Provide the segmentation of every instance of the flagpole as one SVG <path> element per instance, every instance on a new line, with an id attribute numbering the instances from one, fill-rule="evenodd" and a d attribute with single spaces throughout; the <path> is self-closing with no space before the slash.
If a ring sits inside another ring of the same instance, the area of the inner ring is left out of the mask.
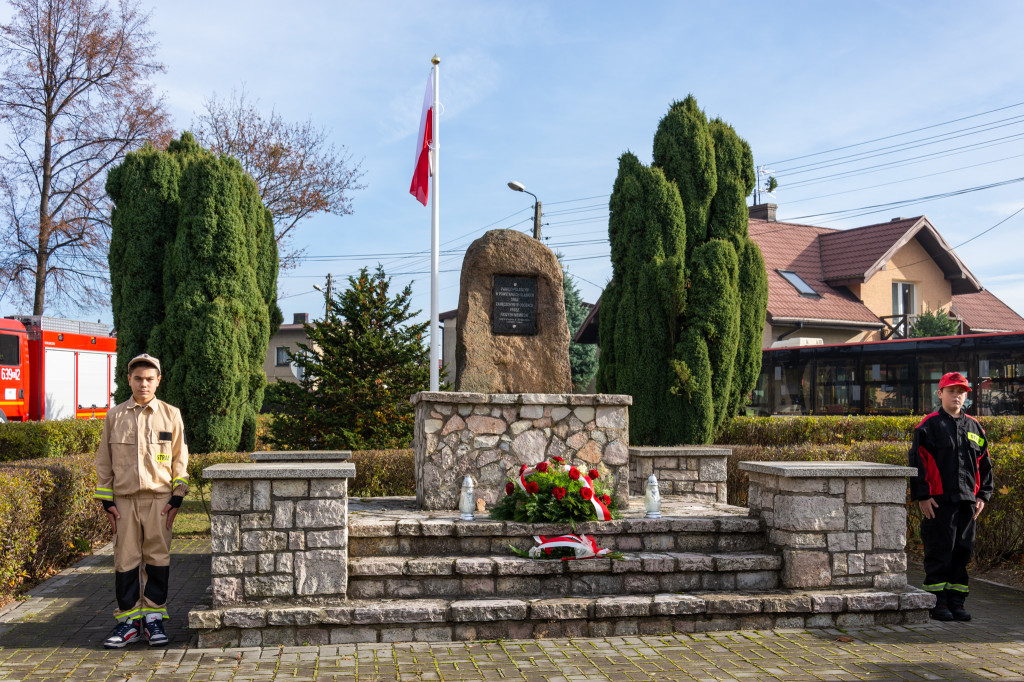
<path id="1" fill-rule="evenodd" d="M 433 67 L 432 139 L 431 162 L 432 190 L 431 188 L 432 206 L 431 254 L 431 311 L 430 334 L 430 391 L 439 391 L 439 279 L 439 181 L 439 68 L 440 58 L 435 54 L 431 60 Z"/>

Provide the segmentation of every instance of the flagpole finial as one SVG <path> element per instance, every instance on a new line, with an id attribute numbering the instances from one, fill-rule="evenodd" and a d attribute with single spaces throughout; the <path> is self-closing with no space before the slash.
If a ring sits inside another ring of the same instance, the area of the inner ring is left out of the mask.
<path id="1" fill-rule="evenodd" d="M 435 52 L 435 54 L 431 60 L 432 64 L 437 65 L 439 64 L 441 60 L 440 59 L 437 55 Z"/>

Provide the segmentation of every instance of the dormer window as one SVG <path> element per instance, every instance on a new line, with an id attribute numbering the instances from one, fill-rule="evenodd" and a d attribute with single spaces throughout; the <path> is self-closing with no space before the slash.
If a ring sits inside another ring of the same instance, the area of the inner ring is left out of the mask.
<path id="1" fill-rule="evenodd" d="M 822 296 L 816 291 L 796 273 L 792 271 L 781 270 L 777 270 L 778 274 L 796 289 L 801 296 L 816 297 Z"/>

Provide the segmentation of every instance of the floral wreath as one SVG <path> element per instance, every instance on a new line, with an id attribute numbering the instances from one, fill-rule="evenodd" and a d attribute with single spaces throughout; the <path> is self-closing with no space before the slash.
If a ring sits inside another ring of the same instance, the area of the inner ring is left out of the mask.
<path id="1" fill-rule="evenodd" d="M 579 492 L 583 499 L 591 502 L 595 510 L 598 520 L 608 521 L 612 519 L 612 515 L 607 505 L 611 503 L 610 495 L 606 494 L 599 497 L 592 482 L 600 477 L 599 472 L 595 469 L 591 469 L 585 475 L 574 466 L 570 466 L 568 471 L 569 479 L 581 481 L 582 486 Z M 564 459 L 555 455 L 550 462 L 541 462 L 532 467 L 526 464 L 522 465 L 515 483 L 525 492 L 532 495 L 539 493 L 539 485 L 534 481 L 527 482 L 525 477 L 535 472 L 546 473 L 552 468 L 564 466 Z M 554 487 L 551 494 L 558 500 L 562 500 L 567 493 L 566 489 L 561 487 Z M 510 482 L 506 486 L 506 493 L 510 495 L 509 488 L 514 484 Z"/>

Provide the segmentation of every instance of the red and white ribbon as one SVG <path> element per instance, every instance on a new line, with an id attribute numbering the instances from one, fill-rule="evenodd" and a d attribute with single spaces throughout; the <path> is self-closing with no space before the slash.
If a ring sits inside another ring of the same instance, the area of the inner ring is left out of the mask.
<path id="1" fill-rule="evenodd" d="M 611 550 L 598 548 L 595 540 L 583 534 L 568 534 L 550 538 L 543 536 L 534 536 L 538 545 L 529 550 L 530 558 L 538 558 L 541 552 L 557 548 L 571 548 L 576 556 L 564 557 L 560 560 L 584 559 L 600 557 L 608 554 Z"/>

